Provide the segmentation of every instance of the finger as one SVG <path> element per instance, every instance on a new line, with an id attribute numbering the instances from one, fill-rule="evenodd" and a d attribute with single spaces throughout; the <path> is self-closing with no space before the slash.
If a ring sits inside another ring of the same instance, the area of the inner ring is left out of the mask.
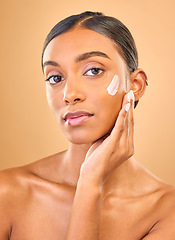
<path id="1" fill-rule="evenodd" d="M 134 97 L 131 102 L 131 106 L 129 114 L 129 123 L 130 121 L 129 126 L 130 124 L 129 129 L 129 137 L 128 141 L 129 147 L 131 151 L 134 151 Z"/>
<path id="2" fill-rule="evenodd" d="M 102 144 L 103 140 L 104 139 L 100 139 L 98 140 L 94 143 L 93 144 L 89 149 L 86 155 L 86 158 L 90 157 L 93 152 Z"/>
<path id="3" fill-rule="evenodd" d="M 122 107 L 121 111 L 120 111 L 114 127 L 111 133 L 110 137 L 110 141 L 113 141 L 114 143 L 115 144 L 120 141 L 121 136 L 124 135 L 125 135 L 125 142 L 128 135 L 128 122 L 129 124 L 128 117 L 128 113 L 130 109 L 130 102 L 133 97 L 133 92 L 129 91 L 124 97 L 123 100 Z"/>
<path id="4" fill-rule="evenodd" d="M 125 121 L 125 129 L 121 137 L 120 142 L 120 147 L 125 151 L 128 156 L 128 157 L 132 155 L 133 155 L 134 149 L 134 96 L 132 92 L 131 93 L 130 107 Z"/>
<path id="5" fill-rule="evenodd" d="M 129 136 L 130 120 L 130 114 L 131 104 L 129 103 L 124 107 L 127 108 L 126 111 L 127 112 L 125 118 L 124 122 L 123 131 L 120 138 L 120 143 L 119 143 L 121 148 L 126 149 L 128 148 L 128 140 L 129 142 L 128 138 Z"/>
<path id="6" fill-rule="evenodd" d="M 123 99 L 122 106 L 122 107 L 128 103 L 132 101 L 131 100 L 133 97 L 133 91 L 132 90 L 128 92 L 127 92 L 124 97 Z"/>
<path id="7" fill-rule="evenodd" d="M 127 104 L 126 105 L 126 109 L 127 107 L 128 112 L 125 119 L 125 126 L 122 136 L 124 143 L 125 141 L 128 142 L 128 138 L 133 129 L 131 125 L 132 125 L 133 116 L 133 112 L 132 108 L 133 110 L 134 95 L 132 90 L 126 94 L 124 98 L 125 98 L 124 101 L 126 102 L 126 99 L 130 104 L 131 105 Z"/>
<path id="8" fill-rule="evenodd" d="M 127 115 L 128 110 L 129 112 L 130 105 L 131 104 L 129 104 L 131 100 L 133 97 L 133 92 L 131 91 L 126 94 L 125 95 L 123 99 L 122 108 L 120 112 L 119 113 L 116 123 L 114 127 L 114 132 L 118 133 L 117 129 L 118 127 L 119 133 L 121 133 L 124 131 L 125 120 L 128 120 L 126 119 L 125 119 Z M 118 135 L 122 136 L 120 134 Z M 116 132 L 115 130 L 116 127 Z"/>
<path id="9" fill-rule="evenodd" d="M 124 105 L 119 113 L 117 120 L 113 129 L 110 136 L 115 142 L 120 140 L 120 139 L 122 135 L 125 131 L 126 127 L 127 119 L 128 112 L 130 107 L 130 103 L 126 103 L 128 104 Z"/>

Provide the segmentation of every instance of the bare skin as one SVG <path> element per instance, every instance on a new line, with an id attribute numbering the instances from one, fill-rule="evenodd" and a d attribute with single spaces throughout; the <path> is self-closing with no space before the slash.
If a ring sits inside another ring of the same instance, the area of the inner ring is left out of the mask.
<path id="1" fill-rule="evenodd" d="M 41 239 L 64 240 L 139 240 L 171 240 L 175 239 L 175 191 L 173 187 L 163 182 L 138 163 L 134 158 L 134 104 L 132 94 L 125 94 L 132 90 L 136 101 L 142 96 L 145 90 L 145 74 L 141 69 L 137 69 L 132 75 L 126 75 L 126 65 L 114 46 L 110 39 L 92 31 L 83 29 L 75 29 L 52 40 L 46 49 L 43 61 L 53 61 L 60 64 L 56 66 L 46 64 L 44 71 L 45 77 L 61 75 L 61 82 L 53 85 L 47 81 L 46 87 L 48 102 L 60 126 L 70 142 L 69 150 L 56 154 L 22 167 L 1 171 L 0 176 L 0 240 L 37 240 Z M 65 114 L 69 111 L 79 111 L 84 110 L 94 114 L 84 122 L 75 126 L 66 123 Z M 115 73 L 120 77 L 119 92 L 114 96 L 110 96 L 105 90 Z M 109 58 L 98 56 L 92 56 L 80 62 L 74 61 L 81 53 L 99 51 L 105 53 Z M 97 73 L 92 75 L 91 68 L 96 68 Z M 92 40 L 87 43 L 86 38 Z M 104 71 L 97 71 L 100 67 Z M 126 87 L 126 78 L 128 78 Z"/>

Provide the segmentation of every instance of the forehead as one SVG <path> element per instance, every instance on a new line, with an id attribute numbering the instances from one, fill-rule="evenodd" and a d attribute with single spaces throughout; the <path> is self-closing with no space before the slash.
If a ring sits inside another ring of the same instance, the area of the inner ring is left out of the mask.
<path id="1" fill-rule="evenodd" d="M 51 40 L 51 41 L 46 48 L 44 53 L 43 60 L 47 60 L 51 58 L 53 59 L 59 56 L 63 56 L 67 55 L 69 57 L 81 54 L 85 52 L 98 51 L 103 52 L 112 57 L 119 54 L 117 48 L 116 44 L 110 39 L 94 31 L 87 29 L 78 27 L 74 28 L 74 29 L 60 35 Z"/>

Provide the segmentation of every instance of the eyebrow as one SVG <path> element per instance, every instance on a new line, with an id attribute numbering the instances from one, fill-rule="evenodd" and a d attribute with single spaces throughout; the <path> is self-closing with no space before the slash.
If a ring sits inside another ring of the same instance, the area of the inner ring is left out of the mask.
<path id="1" fill-rule="evenodd" d="M 78 56 L 75 61 L 78 62 L 84 61 L 85 60 L 89 58 L 94 56 L 98 56 L 110 59 L 108 55 L 100 51 L 94 51 L 90 52 L 84 53 Z"/>
<path id="2" fill-rule="evenodd" d="M 53 61 L 45 61 L 43 65 L 43 70 L 45 67 L 45 66 L 49 65 L 58 67 L 59 66 L 60 66 L 57 62 Z"/>
<path id="3" fill-rule="evenodd" d="M 85 60 L 92 57 L 97 56 L 98 56 L 110 59 L 110 57 L 106 54 L 100 51 L 94 51 L 90 52 L 84 53 L 78 56 L 75 60 L 76 63 L 77 61 L 77 63 Z M 53 61 L 45 61 L 43 65 L 43 70 L 45 67 L 45 66 L 49 65 L 58 67 L 60 66 L 57 62 Z"/>

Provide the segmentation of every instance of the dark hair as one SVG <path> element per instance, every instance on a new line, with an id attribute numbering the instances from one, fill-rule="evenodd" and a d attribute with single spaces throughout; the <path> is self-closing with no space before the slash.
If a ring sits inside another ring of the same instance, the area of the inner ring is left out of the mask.
<path id="1" fill-rule="evenodd" d="M 43 65 L 43 58 L 44 52 L 47 46 L 51 40 L 57 36 L 70 30 L 77 26 L 92 30 L 101 34 L 111 39 L 115 43 L 118 50 L 121 56 L 122 56 L 126 63 L 129 71 L 132 72 L 138 68 L 138 55 L 136 47 L 135 42 L 130 32 L 126 26 L 122 22 L 117 19 L 112 17 L 106 16 L 103 13 L 86 11 L 80 14 L 70 16 L 63 20 L 57 23 L 51 30 L 47 36 L 43 46 L 42 57 L 42 67 Z M 138 101 L 135 101 L 135 108 L 138 103 Z"/>

